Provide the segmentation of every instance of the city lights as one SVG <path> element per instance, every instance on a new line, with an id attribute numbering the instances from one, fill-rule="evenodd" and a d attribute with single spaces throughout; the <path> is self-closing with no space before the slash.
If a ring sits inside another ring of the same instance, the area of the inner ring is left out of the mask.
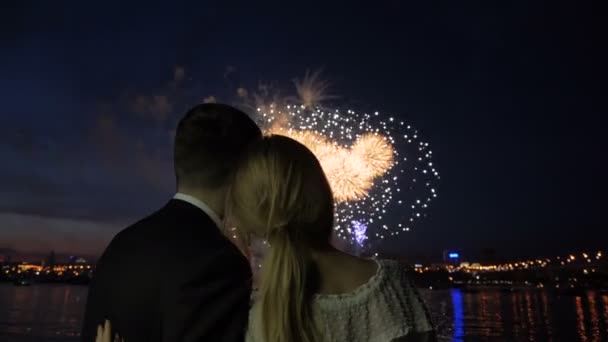
<path id="1" fill-rule="evenodd" d="M 562 267 L 563 266 L 570 266 L 574 265 L 576 258 L 572 253 L 565 258 L 558 256 L 554 258 L 522 260 L 514 262 L 494 264 L 487 264 L 473 263 L 466 261 L 461 261 L 457 266 L 446 264 L 442 267 L 451 272 L 457 272 L 461 271 L 466 272 L 496 272 L 533 269 L 541 269 L 554 266 Z M 424 267 L 420 264 L 416 264 L 416 271 L 422 273 L 426 271 L 433 270 L 433 268 Z M 451 252 L 446 255 L 450 259 L 456 259 L 460 257 L 459 253 Z M 590 259 L 586 260 L 582 259 L 580 263 L 582 265 L 587 265 L 594 261 Z M 596 253 L 596 260 L 601 259 L 602 251 Z M 590 273 L 587 268 L 585 274 L 596 272 L 594 267 Z M 562 260 L 568 260 L 566 262 Z"/>

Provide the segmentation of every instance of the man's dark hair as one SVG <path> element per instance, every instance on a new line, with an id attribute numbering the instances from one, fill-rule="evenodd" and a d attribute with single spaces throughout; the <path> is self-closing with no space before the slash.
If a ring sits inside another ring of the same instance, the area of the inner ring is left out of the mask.
<path id="1" fill-rule="evenodd" d="M 208 103 L 198 105 L 189 110 L 179 123 L 176 132 L 174 148 L 174 163 L 178 186 L 182 185 L 215 188 L 225 185 L 230 178 L 235 165 L 239 157 L 246 149 L 249 144 L 262 136 L 261 130 L 247 114 L 233 107 L 223 104 Z"/>

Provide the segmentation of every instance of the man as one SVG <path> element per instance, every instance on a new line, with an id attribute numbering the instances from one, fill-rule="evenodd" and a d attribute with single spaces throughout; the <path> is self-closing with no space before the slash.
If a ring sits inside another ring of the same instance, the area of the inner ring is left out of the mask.
<path id="1" fill-rule="evenodd" d="M 159 211 L 120 232 L 112 241 L 99 260 L 89 292 L 82 336 L 82 342 L 94 342 L 98 326 L 107 318 L 111 320 L 113 331 L 129 342 L 239 341 L 243 340 L 247 321 L 251 286 L 251 273 L 248 262 L 234 245 L 220 231 L 226 193 L 237 159 L 250 143 L 261 137 L 261 131 L 246 114 L 227 105 L 217 104 L 202 104 L 191 109 L 179 123 L 175 137 L 174 158 L 178 194 Z"/>

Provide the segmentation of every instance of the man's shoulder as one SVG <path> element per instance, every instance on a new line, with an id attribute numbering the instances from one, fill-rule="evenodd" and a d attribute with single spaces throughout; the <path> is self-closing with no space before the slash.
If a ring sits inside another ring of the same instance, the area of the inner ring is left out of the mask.
<path id="1" fill-rule="evenodd" d="M 116 234 L 112 240 L 110 245 L 118 245 L 129 244 L 135 242 L 139 245 L 156 242 L 157 236 L 161 230 L 165 220 L 166 213 L 164 213 L 164 209 L 161 209 L 131 224 Z"/>
<path id="2" fill-rule="evenodd" d="M 205 264 L 200 261 L 213 259 L 216 264 L 220 259 L 222 264 L 232 265 L 242 263 L 243 256 L 229 240 L 225 237 L 214 223 L 201 212 L 188 210 L 170 204 L 127 227 L 115 235 L 105 251 L 102 259 L 108 259 L 121 260 L 125 263 L 157 260 L 155 261 L 166 264 L 180 265 Z"/>
<path id="3" fill-rule="evenodd" d="M 165 254 L 165 258 L 179 257 L 182 253 L 199 255 L 214 254 L 219 250 L 231 250 L 231 242 L 226 239 L 214 222 L 203 213 L 198 211 L 184 210 L 178 204 L 173 206 L 171 201 L 170 204 L 143 218 L 120 231 L 112 240 L 108 248 L 113 250 L 136 249 L 142 252 L 153 248 L 156 254 Z"/>
<path id="4" fill-rule="evenodd" d="M 135 262 L 142 258 L 147 256 L 151 258 L 153 254 L 157 254 L 161 249 L 160 247 L 164 239 L 162 235 L 163 228 L 168 220 L 165 206 L 149 215 L 124 228 L 113 237 L 105 249 L 99 261 L 104 261 L 111 264 L 110 260 L 118 259 L 125 263 L 132 259 Z"/>

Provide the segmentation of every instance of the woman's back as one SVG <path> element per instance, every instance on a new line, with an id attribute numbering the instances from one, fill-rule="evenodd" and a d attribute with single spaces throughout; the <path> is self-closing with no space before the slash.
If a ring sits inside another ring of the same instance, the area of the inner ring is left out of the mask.
<path id="1" fill-rule="evenodd" d="M 433 329 L 424 305 L 416 290 L 411 284 L 403 268 L 397 262 L 380 259 L 377 263 L 377 272 L 366 282 L 352 291 L 341 294 L 316 294 L 312 300 L 312 310 L 315 323 L 324 341 L 375 342 L 386 342 L 417 333 L 431 332 Z M 257 304 L 250 311 L 250 320 L 247 338 L 247 342 L 259 342 L 264 340 L 260 336 L 260 322 Z"/>
<path id="2" fill-rule="evenodd" d="M 335 249 L 330 242 L 335 222 L 335 204 L 330 185 L 321 165 L 311 150 L 297 141 L 284 136 L 272 135 L 252 144 L 235 171 L 233 182 L 227 195 L 227 215 L 243 236 L 252 235 L 266 240 L 270 247 L 264 258 L 260 279 L 259 298 L 252 311 L 249 335 L 249 341 L 291 342 L 344 341 L 389 341 L 417 331 L 431 331 L 423 304 L 397 264 L 386 261 L 376 263 L 350 256 Z"/>

